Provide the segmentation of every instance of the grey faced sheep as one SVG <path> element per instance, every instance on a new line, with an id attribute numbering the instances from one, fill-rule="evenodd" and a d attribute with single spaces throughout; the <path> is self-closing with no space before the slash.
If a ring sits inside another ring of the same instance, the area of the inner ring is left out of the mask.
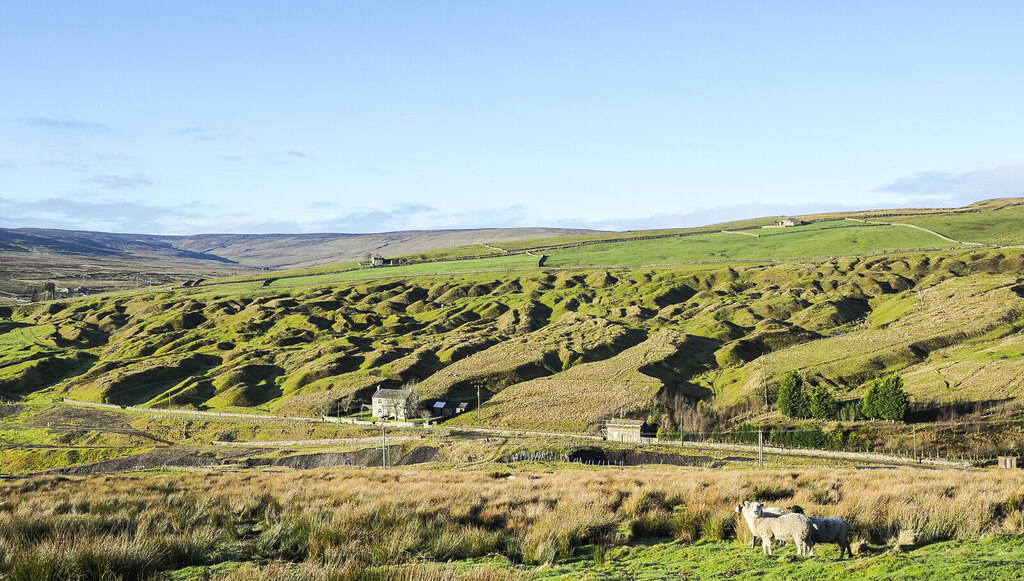
<path id="1" fill-rule="evenodd" d="M 849 535 L 852 527 L 844 520 L 837 518 L 822 518 L 810 517 L 812 526 L 812 536 L 815 543 L 835 543 L 839 545 L 840 551 L 840 559 L 844 558 L 844 553 L 848 556 L 852 558 L 852 552 L 849 545 Z M 792 512 L 795 513 L 803 514 L 803 510 L 798 504 L 787 508 Z M 810 554 L 813 554 L 813 546 Z"/>
<path id="2" fill-rule="evenodd" d="M 813 547 L 811 519 L 804 515 L 792 513 L 775 516 L 768 516 L 763 512 L 763 503 L 744 501 L 737 509 L 743 516 L 754 535 L 762 540 L 762 548 L 764 553 L 772 555 L 772 539 L 789 540 L 793 541 L 797 548 L 797 555 L 811 554 Z"/>

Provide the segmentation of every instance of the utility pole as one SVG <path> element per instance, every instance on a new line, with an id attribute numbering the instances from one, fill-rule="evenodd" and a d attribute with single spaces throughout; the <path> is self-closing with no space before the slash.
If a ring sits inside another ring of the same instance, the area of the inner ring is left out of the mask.
<path id="1" fill-rule="evenodd" d="M 478 402 L 477 411 L 477 416 L 478 424 L 482 423 L 481 422 L 481 412 L 480 408 L 481 404 L 481 388 L 480 384 L 477 384 L 477 398 Z"/>
<path id="2" fill-rule="evenodd" d="M 762 468 L 765 467 L 765 430 L 759 427 L 758 430 L 758 467 Z"/>
<path id="3" fill-rule="evenodd" d="M 764 394 L 765 406 L 766 410 L 770 408 L 769 401 L 767 384 L 766 379 L 766 363 L 767 353 L 763 353 L 762 358 L 762 363 L 761 367 L 762 375 L 762 382 Z"/>
<path id="4" fill-rule="evenodd" d="M 387 457 L 386 434 L 386 428 L 382 423 L 382 465 L 385 470 L 387 467 Z"/>
<path id="5" fill-rule="evenodd" d="M 917 458 L 917 446 L 916 429 L 916 425 L 912 427 L 913 436 L 914 442 L 914 457 Z"/>

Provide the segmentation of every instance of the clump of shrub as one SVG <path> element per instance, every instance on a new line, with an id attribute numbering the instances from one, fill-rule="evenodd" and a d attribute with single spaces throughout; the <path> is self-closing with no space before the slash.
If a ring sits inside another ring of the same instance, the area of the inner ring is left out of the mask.
<path id="1" fill-rule="evenodd" d="M 904 421 L 909 407 L 909 397 L 903 389 L 903 380 L 896 372 L 885 377 L 872 380 L 865 392 L 862 404 L 862 412 L 866 417 L 876 419 L 883 419 L 891 421 Z"/>

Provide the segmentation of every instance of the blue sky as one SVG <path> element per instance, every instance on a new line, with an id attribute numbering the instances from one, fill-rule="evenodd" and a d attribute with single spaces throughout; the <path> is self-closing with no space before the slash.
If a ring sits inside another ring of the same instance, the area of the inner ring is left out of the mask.
<path id="1" fill-rule="evenodd" d="M 626 229 L 696 225 L 732 218 L 837 209 L 901 206 L 953 206 L 991 197 L 1024 195 L 1024 47 L 1022 2 L 710 2 L 490 1 L 240 2 L 35 2 L 6 0 L 0 11 L 0 227 L 41 227 L 177 234 L 208 232 L 368 232 L 409 229 L 538 226 Z"/>

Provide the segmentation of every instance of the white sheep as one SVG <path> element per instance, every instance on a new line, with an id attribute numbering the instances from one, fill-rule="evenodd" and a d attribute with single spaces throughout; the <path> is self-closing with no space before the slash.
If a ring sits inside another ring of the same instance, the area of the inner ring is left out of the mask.
<path id="1" fill-rule="evenodd" d="M 762 507 L 763 516 L 766 518 L 775 518 L 786 513 L 785 509 L 778 507 Z M 745 519 L 752 534 L 751 541 L 751 548 L 755 547 L 758 539 L 757 535 L 754 530 L 750 520 Z M 742 504 L 735 507 L 735 512 L 742 513 L 743 504 Z M 780 544 L 784 544 L 784 540 L 780 540 Z"/>
<path id="2" fill-rule="evenodd" d="M 803 514 L 791 513 L 774 516 L 770 516 L 763 511 L 763 503 L 745 501 L 736 508 L 743 516 L 754 535 L 762 540 L 762 546 L 763 552 L 769 555 L 773 555 L 771 546 L 773 539 L 792 540 L 796 546 L 798 555 L 811 554 L 813 547 L 811 520 Z"/>

